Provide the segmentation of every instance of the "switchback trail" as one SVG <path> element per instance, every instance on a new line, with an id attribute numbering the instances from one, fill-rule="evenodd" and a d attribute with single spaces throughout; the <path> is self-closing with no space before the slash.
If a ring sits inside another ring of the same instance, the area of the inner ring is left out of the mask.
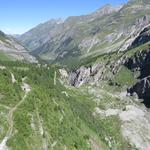
<path id="1" fill-rule="evenodd" d="M 11 137 L 13 133 L 13 128 L 14 124 L 13 115 L 17 109 L 25 100 L 28 95 L 28 94 L 31 90 L 30 86 L 26 83 L 23 82 L 22 89 L 24 90 L 25 94 L 19 103 L 18 103 L 12 108 L 10 110 L 8 114 L 8 124 L 9 126 L 8 131 L 6 135 L 0 144 L 0 150 L 8 150 L 8 148 L 6 144 L 7 142 Z"/>

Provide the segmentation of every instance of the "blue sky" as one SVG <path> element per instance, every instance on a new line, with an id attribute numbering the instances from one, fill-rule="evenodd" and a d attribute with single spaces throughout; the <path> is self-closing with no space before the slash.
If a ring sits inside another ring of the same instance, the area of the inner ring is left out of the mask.
<path id="1" fill-rule="evenodd" d="M 7 33 L 12 34 L 17 34 L 22 33 L 41 23 L 53 18 L 66 18 L 69 16 L 75 16 L 80 15 L 87 14 L 96 10 L 106 4 L 111 4 L 115 6 L 121 4 L 125 3 L 128 1 L 126 0 L 0 0 L 0 30 L 2 30 Z"/>

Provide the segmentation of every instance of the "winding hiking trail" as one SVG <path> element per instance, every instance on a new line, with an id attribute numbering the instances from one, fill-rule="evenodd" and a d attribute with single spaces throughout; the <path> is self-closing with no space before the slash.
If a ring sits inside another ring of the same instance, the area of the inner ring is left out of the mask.
<path id="1" fill-rule="evenodd" d="M 13 125 L 14 127 L 13 115 L 17 109 L 25 100 L 28 95 L 28 94 L 31 90 L 31 88 L 28 84 L 24 82 L 24 80 L 22 80 L 23 82 L 22 89 L 25 93 L 25 94 L 19 103 L 18 103 L 12 108 L 10 110 L 8 114 L 8 124 L 9 126 L 8 131 L 6 135 L 0 144 L 0 150 L 8 150 L 8 148 L 6 144 L 7 142 L 11 137 L 13 133 Z"/>

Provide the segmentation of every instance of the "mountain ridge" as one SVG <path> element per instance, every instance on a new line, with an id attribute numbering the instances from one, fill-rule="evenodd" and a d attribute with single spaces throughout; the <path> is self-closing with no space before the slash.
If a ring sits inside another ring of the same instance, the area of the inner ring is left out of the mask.
<path id="1" fill-rule="evenodd" d="M 7 61 L 8 60 L 9 62 L 9 58 L 11 60 L 21 60 L 33 63 L 37 62 L 36 58 L 32 56 L 28 53 L 26 48 L 13 37 L 11 36 L 6 35 L 6 34 L 1 31 L 0 32 L 0 52 L 2 56 L 0 57 L 5 57 Z"/>
<path id="2" fill-rule="evenodd" d="M 68 28 L 70 28 L 76 20 L 82 23 L 82 20 L 90 21 L 92 16 L 93 19 L 97 17 L 101 17 L 105 15 L 110 14 L 110 13 L 118 11 L 119 8 L 120 10 L 120 7 L 113 7 L 110 5 L 106 5 L 104 6 L 96 11 L 96 12 L 91 13 L 90 15 L 76 16 L 69 17 L 65 20 L 63 21 L 59 19 L 61 23 L 59 24 L 57 24 L 57 20 L 53 19 L 44 23 L 41 24 L 37 26 L 37 27 L 30 30 L 24 34 L 18 39 L 24 43 L 28 43 L 27 44 L 28 45 L 25 44 L 28 48 L 33 50 L 33 48 L 30 43 L 31 42 L 32 42 L 32 39 L 37 38 L 37 42 L 36 41 L 33 41 L 33 46 L 35 43 L 35 48 L 36 48 L 43 43 L 43 44 L 50 40 L 54 33 L 54 37 L 55 35 L 56 37 L 55 33 L 63 32 L 61 31 L 64 30 L 64 29 L 64 25 L 66 29 L 65 30 L 68 31 L 67 27 Z M 42 35 L 40 36 L 42 37 L 38 39 L 38 34 Z M 32 35 L 32 30 L 33 32 L 33 38 Z M 29 37 L 30 35 L 31 37 L 31 38 Z M 29 41 L 30 41 L 29 44 L 28 41 Z M 48 28 L 48 32 L 47 30 Z M 41 29 L 41 33 L 40 31 Z M 44 29 L 44 33 L 43 31 Z M 27 38 L 27 42 L 26 41 Z M 42 40 L 43 38 L 43 42 Z M 38 42 L 39 40 L 39 44 Z M 36 45 L 37 44 L 37 47 Z M 31 46 L 28 46 L 29 45 Z"/>
<path id="3" fill-rule="evenodd" d="M 89 56 L 99 55 L 105 53 L 116 51 L 124 51 L 130 46 L 132 42 L 140 32 L 149 22 L 150 9 L 149 5 L 145 1 L 141 3 L 141 1 L 129 1 L 128 3 L 122 6 L 116 7 L 110 6 L 112 5 L 107 5 L 103 7 L 95 12 L 88 15 L 70 17 L 58 25 L 55 21 L 55 23 L 49 24 L 47 22 L 22 35 L 19 39 L 26 46 L 30 49 L 32 54 L 39 56 L 40 58 L 50 62 L 57 62 L 61 64 L 64 63 L 64 64 L 69 63 L 66 61 L 72 59 L 76 62 L 75 58 L 80 60 Z"/>

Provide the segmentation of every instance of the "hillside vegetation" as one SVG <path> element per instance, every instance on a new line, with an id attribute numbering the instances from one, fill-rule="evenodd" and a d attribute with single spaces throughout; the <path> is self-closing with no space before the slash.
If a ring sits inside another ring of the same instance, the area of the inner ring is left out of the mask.
<path id="1" fill-rule="evenodd" d="M 30 85 L 31 89 L 27 96 L 24 100 L 16 109 L 13 113 L 13 125 L 11 137 L 7 140 L 7 146 L 13 150 L 28 150 L 26 149 L 35 150 L 49 150 L 53 149 L 58 150 L 62 149 L 79 150 L 90 150 L 91 148 L 96 146 L 105 150 L 111 149 L 112 147 L 118 150 L 122 149 L 127 150 L 127 149 L 131 150 L 131 145 L 123 138 L 119 129 L 121 127 L 121 123 L 117 117 L 110 117 L 106 119 L 101 118 L 97 117 L 95 118 L 93 114 L 97 103 L 92 100 L 93 96 L 88 91 L 85 95 L 85 92 L 80 92 L 76 89 L 71 87 L 64 87 L 59 80 L 61 77 L 57 66 L 41 66 L 21 63 L 21 62 L 12 63 L 10 62 L 2 62 L 0 63 L 4 68 L 0 70 L 0 78 L 1 82 L 0 91 L 0 103 L 1 115 L 0 119 L 1 125 L 0 140 L 2 141 L 5 137 L 8 131 L 10 124 L 7 120 L 7 117 L 12 108 L 14 108 L 20 102 L 24 95 L 24 91 L 21 90 L 22 81 Z M 12 79 L 11 74 L 13 74 L 15 78 L 15 83 Z M 111 145 L 107 145 L 110 141 L 107 139 L 111 137 Z M 57 75 L 55 80 L 55 74 Z M 107 93 L 104 98 L 107 97 Z"/>

